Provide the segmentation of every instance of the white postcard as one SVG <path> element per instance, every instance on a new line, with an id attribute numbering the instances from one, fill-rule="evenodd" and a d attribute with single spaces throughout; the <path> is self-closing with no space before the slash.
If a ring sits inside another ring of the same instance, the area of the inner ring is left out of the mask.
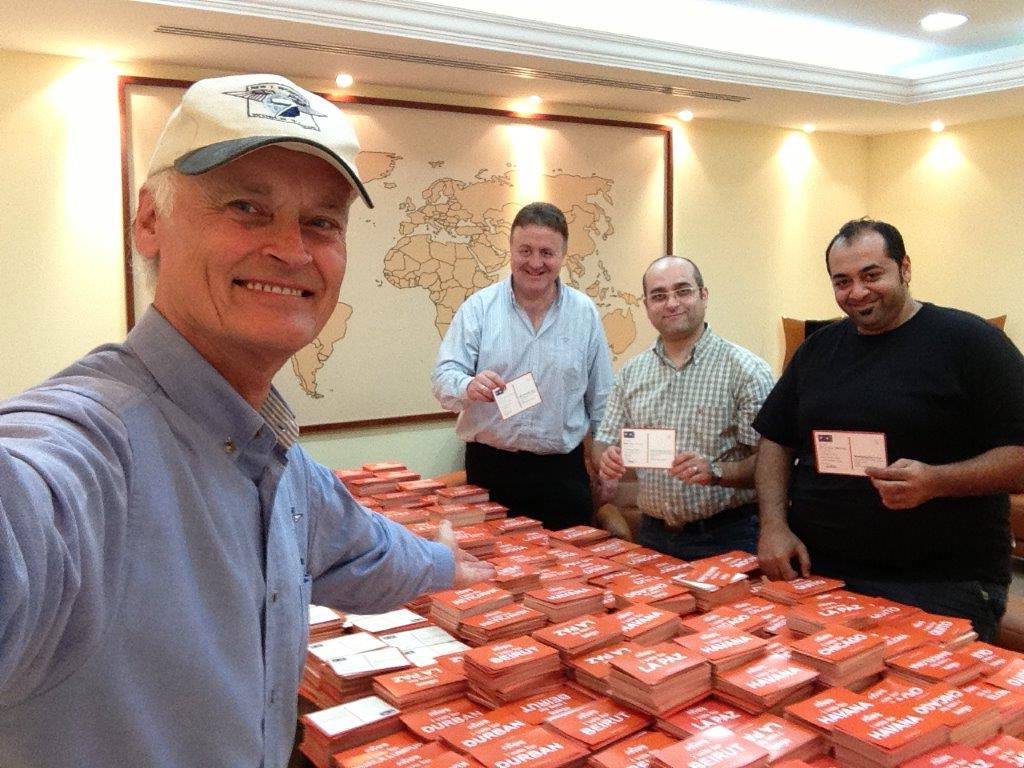
<path id="1" fill-rule="evenodd" d="M 540 404 L 542 400 L 531 372 L 527 373 L 507 382 L 505 386 L 492 390 L 496 404 L 503 420 L 507 419 L 523 411 Z"/>
<path id="2" fill-rule="evenodd" d="M 885 433 L 875 432 L 812 430 L 812 436 L 817 472 L 824 474 L 835 474 L 857 476 L 866 476 L 865 468 L 870 467 L 883 468 L 888 465 L 885 437 Z"/>
<path id="3" fill-rule="evenodd" d="M 675 429 L 656 429 L 622 428 L 621 433 L 621 450 L 623 463 L 626 467 L 671 469 L 675 456 L 676 433 Z"/>

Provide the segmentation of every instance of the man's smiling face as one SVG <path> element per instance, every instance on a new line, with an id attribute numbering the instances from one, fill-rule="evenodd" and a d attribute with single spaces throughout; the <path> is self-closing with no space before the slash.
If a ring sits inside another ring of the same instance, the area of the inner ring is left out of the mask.
<path id="1" fill-rule="evenodd" d="M 551 295 L 554 286 L 565 259 L 566 244 L 560 233 L 547 227 L 535 225 L 513 228 L 510 239 L 510 264 L 515 291 L 524 298 L 537 298 Z"/>
<path id="2" fill-rule="evenodd" d="M 170 210 L 161 215 L 152 212 L 152 200 L 141 199 L 136 239 L 142 256 L 160 259 L 154 306 L 212 363 L 237 356 L 283 361 L 314 339 L 336 308 L 346 264 L 345 236 L 352 189 L 336 169 L 318 157 L 279 147 L 266 147 L 198 176 L 177 177 Z"/>
<path id="3" fill-rule="evenodd" d="M 877 231 L 867 231 L 849 241 L 838 239 L 829 250 L 827 262 L 837 304 L 849 317 L 860 334 L 879 334 L 893 329 L 906 320 L 913 306 L 909 290 L 910 266 L 909 257 L 905 257 L 901 266 L 886 252 L 885 240 Z"/>

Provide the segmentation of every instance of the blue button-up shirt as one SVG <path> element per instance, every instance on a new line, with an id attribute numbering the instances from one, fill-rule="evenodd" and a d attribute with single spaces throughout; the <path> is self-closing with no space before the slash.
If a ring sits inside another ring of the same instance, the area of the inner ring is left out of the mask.
<path id="1" fill-rule="evenodd" d="M 328 470 L 312 461 L 298 445 L 289 446 L 155 310 L 148 311 L 123 344 L 102 347 L 42 385 L 0 405 L 0 762 L 4 765 L 88 768 L 92 766 L 284 766 L 295 732 L 296 694 L 307 641 L 309 600 L 355 612 L 381 611 L 452 583 L 455 565 L 447 549 L 416 537 L 356 504 Z"/>
<path id="2" fill-rule="evenodd" d="M 525 310 L 516 303 L 510 278 L 479 291 L 464 302 L 453 319 L 440 348 L 432 378 L 433 392 L 445 409 L 460 412 L 455 431 L 462 440 L 479 442 L 504 450 L 523 450 L 541 454 L 567 454 L 578 446 L 589 429 L 596 430 L 602 418 L 613 377 L 607 341 L 594 303 L 584 294 L 558 281 L 558 294 L 539 328 L 535 329 Z M 469 381 L 482 370 L 492 370 L 507 382 L 530 371 L 542 400 L 541 404 L 503 421 L 495 403 L 470 401 L 466 392 Z"/>

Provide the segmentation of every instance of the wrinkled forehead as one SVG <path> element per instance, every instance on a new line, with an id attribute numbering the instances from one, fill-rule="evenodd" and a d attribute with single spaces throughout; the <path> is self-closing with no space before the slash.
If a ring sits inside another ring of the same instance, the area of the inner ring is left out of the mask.
<path id="1" fill-rule="evenodd" d="M 227 194 L 235 191 L 263 195 L 288 195 L 301 197 L 303 201 L 334 208 L 347 208 L 357 194 L 355 188 L 334 166 L 315 154 L 274 146 L 270 146 L 245 154 L 223 165 L 201 174 L 182 178 L 196 182 L 198 188 L 208 193 Z"/>

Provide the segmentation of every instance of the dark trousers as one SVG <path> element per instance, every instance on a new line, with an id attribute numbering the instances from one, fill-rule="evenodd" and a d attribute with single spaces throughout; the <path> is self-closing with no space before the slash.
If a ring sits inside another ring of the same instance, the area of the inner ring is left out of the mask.
<path id="1" fill-rule="evenodd" d="M 913 582 L 846 578 L 846 589 L 869 596 L 879 596 L 920 608 L 926 612 L 969 619 L 982 641 L 992 643 L 1007 604 L 1008 586 L 978 581 Z"/>
<path id="2" fill-rule="evenodd" d="M 465 464 L 468 482 L 486 488 L 492 499 L 508 507 L 510 516 L 523 515 L 540 521 L 547 530 L 558 530 L 580 524 L 590 524 L 593 512 L 593 506 L 589 478 L 586 471 L 582 444 L 568 454 L 541 455 L 523 451 L 505 451 L 475 442 L 466 444 Z"/>
<path id="3" fill-rule="evenodd" d="M 660 519 L 645 514 L 635 540 L 641 545 L 687 561 L 701 559 L 734 550 L 756 553 L 759 526 L 756 502 L 720 512 L 707 519 L 690 522 L 680 527 L 670 527 Z"/>

